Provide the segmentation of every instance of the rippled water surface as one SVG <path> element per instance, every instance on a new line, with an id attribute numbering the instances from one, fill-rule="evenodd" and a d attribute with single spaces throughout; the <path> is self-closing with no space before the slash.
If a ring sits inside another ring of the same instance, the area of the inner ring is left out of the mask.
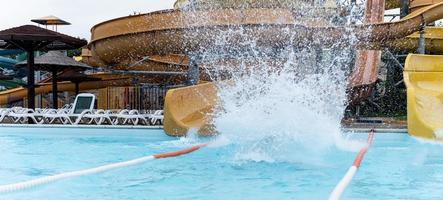
<path id="1" fill-rule="evenodd" d="M 135 166 L 115 170 L 99 174 L 62 180 L 57 182 L 28 190 L 6 194 L 0 194 L 0 199 L 154 199 L 326 199 L 331 190 L 344 174 L 352 162 L 356 153 L 333 147 L 314 153 L 302 154 L 306 148 L 290 147 L 275 159 L 273 154 L 263 155 L 260 151 L 263 147 L 254 152 L 248 143 L 248 151 L 242 151 L 241 142 L 211 146 L 185 156 L 169 159 L 157 160 Z M 84 169 L 167 151 L 176 150 L 202 142 L 201 140 L 166 137 L 161 130 L 79 129 L 42 129 L 0 128 L 0 184 L 7 184 L 70 171 Z M 344 199 L 441 199 L 443 184 L 443 147 L 435 144 L 424 144 L 404 134 L 377 134 L 360 170 L 344 195 Z M 366 134 L 351 134 L 349 139 L 362 141 L 366 139 Z M 283 159 L 304 156 L 306 159 Z"/>

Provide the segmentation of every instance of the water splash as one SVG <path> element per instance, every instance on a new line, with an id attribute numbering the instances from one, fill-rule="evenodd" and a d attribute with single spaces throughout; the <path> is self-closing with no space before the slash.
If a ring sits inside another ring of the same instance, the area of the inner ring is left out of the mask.
<path id="1" fill-rule="evenodd" d="M 340 124 L 345 106 L 346 75 L 344 71 L 340 69 L 340 65 L 337 58 L 327 66 L 323 66 L 323 73 L 300 74 L 300 70 L 294 70 L 306 61 L 303 55 L 301 59 L 294 53 L 291 59 L 286 62 L 283 69 L 262 73 L 255 73 L 250 75 L 235 77 L 231 81 L 218 84 L 221 102 L 214 118 L 214 124 L 220 133 L 219 139 L 225 143 L 238 144 L 240 148 L 236 156 L 237 159 L 245 159 L 269 161 L 280 160 L 286 161 L 309 162 L 318 157 L 332 147 L 349 150 L 355 150 L 359 148 L 359 144 L 355 144 L 344 139 L 341 134 Z"/>
<path id="2" fill-rule="evenodd" d="M 338 148 L 344 150 L 357 150 L 363 144 L 346 140 L 341 133 L 340 124 L 346 104 L 346 95 L 347 77 L 353 62 L 353 50 L 349 48 L 343 48 L 344 44 L 337 44 L 327 49 L 323 49 L 318 45 L 321 40 L 317 38 L 310 42 L 304 41 L 302 46 L 293 38 L 300 38 L 299 32 L 293 32 L 294 26 L 279 26 L 280 45 L 262 41 L 264 36 L 254 37 L 258 33 L 266 33 L 267 29 L 274 26 L 263 25 L 258 27 L 240 26 L 224 27 L 218 30 L 197 29 L 185 34 L 183 38 L 195 39 L 196 33 L 202 38 L 210 38 L 211 45 L 207 45 L 203 48 L 189 50 L 188 55 L 203 66 L 207 75 L 212 80 L 217 80 L 217 85 L 221 102 L 217 105 L 213 118 L 213 124 L 219 134 L 216 140 L 216 145 L 235 145 L 239 148 L 233 157 L 240 160 L 267 161 L 316 162 L 326 152 L 332 148 Z M 186 10 L 191 12 L 198 9 L 187 6 Z M 351 41 L 357 38 L 352 35 L 345 35 Z M 199 21 L 212 20 L 199 16 Z M 342 23 L 351 23 L 350 20 L 341 20 Z M 192 22 L 197 19 L 187 19 Z M 207 24 L 202 21 L 198 24 Z"/>

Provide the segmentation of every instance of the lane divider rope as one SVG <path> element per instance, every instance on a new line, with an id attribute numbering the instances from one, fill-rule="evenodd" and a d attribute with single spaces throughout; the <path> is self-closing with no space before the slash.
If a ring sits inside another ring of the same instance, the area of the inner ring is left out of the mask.
<path id="1" fill-rule="evenodd" d="M 360 166 L 365 154 L 369 148 L 372 143 L 372 142 L 375 132 L 373 128 L 368 135 L 368 137 L 366 145 L 360 150 L 355 159 L 352 166 L 350 167 L 345 175 L 336 186 L 332 192 L 329 197 L 329 200 L 339 200 L 341 197 L 344 191 L 347 187 L 351 181 Z"/>
<path id="2" fill-rule="evenodd" d="M 83 170 L 75 171 L 39 178 L 32 180 L 11 184 L 3 185 L 0 186 L 0 193 L 4 193 L 17 191 L 31 188 L 57 181 L 63 179 L 88 175 L 93 174 L 100 173 L 115 169 L 120 168 L 136 165 L 149 161 L 159 159 L 175 157 L 191 153 L 198 150 L 203 147 L 207 146 L 209 144 L 202 144 L 194 146 L 182 150 L 165 153 L 152 155 L 139 158 L 127 161 L 115 163 L 93 168 Z"/>

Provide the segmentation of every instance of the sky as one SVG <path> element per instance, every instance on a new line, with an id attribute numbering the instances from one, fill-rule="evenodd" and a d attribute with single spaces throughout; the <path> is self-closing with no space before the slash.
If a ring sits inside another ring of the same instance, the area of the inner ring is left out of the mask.
<path id="1" fill-rule="evenodd" d="M 90 40 L 90 30 L 94 25 L 104 21 L 136 13 L 143 13 L 172 8 L 175 0 L 10 0 L 0 14 L 1 23 L 0 24 L 0 30 L 28 24 L 37 25 L 29 20 L 33 19 L 53 15 L 71 23 L 72 25 L 59 27 L 57 31 L 73 36 Z M 398 9 L 387 11 L 387 13 L 399 13 Z"/>
<path id="2" fill-rule="evenodd" d="M 83 38 L 89 40 L 91 27 L 100 22 L 136 13 L 144 13 L 159 10 L 172 8 L 175 0 L 11 0 L 6 3 L 0 13 L 0 30 L 28 24 L 37 25 L 29 20 L 33 19 L 53 15 L 71 23 L 72 25 L 59 27 L 57 31 L 76 37 Z"/>

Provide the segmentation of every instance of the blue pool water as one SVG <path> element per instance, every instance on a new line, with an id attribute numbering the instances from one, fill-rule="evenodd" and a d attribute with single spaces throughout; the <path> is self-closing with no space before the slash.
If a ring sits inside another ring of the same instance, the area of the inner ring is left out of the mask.
<path id="1" fill-rule="evenodd" d="M 347 170 L 353 160 L 356 153 L 332 148 L 320 154 L 311 162 L 292 162 L 279 160 L 269 161 L 261 161 L 253 159 L 239 159 L 238 150 L 242 147 L 234 144 L 225 146 L 205 148 L 186 156 L 168 159 L 156 160 L 139 165 L 84 177 L 71 178 L 28 190 L 0 195 L 0 199 L 47 199 L 51 200 L 70 199 L 132 199 L 136 200 L 145 199 L 326 199 L 331 191 Z M 89 168 L 163 152 L 180 149 L 201 142 L 190 139 L 179 139 L 165 136 L 161 130 L 79 129 L 48 129 L 0 128 L 0 184 L 7 184 L 70 171 Z M 404 134 L 377 134 L 361 168 L 344 194 L 344 199 L 441 199 L 443 184 L 443 146 L 432 144 L 424 144 Z M 366 134 L 354 134 L 350 137 L 356 140 L 366 140 Z"/>

